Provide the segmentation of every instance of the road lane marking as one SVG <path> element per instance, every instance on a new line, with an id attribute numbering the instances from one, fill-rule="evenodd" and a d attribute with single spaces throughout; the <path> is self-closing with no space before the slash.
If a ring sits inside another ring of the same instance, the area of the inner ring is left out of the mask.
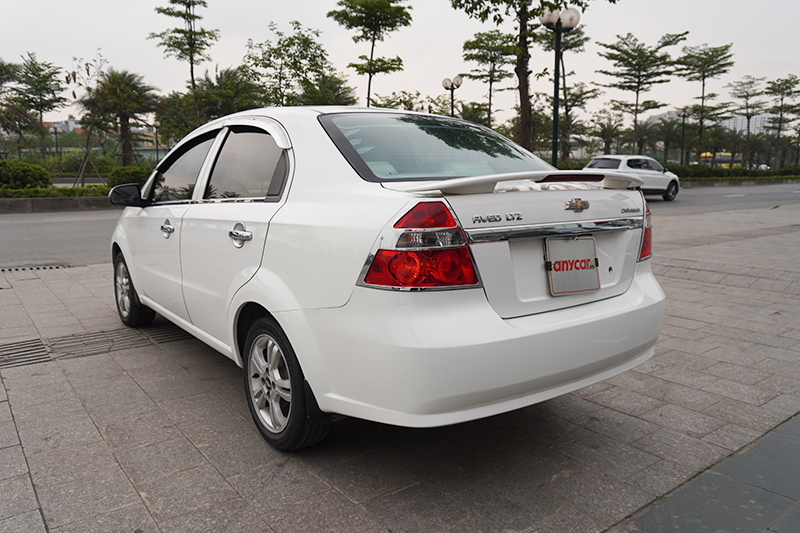
<path id="1" fill-rule="evenodd" d="M 747 196 L 744 194 L 733 194 L 729 195 L 724 195 L 724 197 L 729 198 L 738 197 L 742 197 Z"/>

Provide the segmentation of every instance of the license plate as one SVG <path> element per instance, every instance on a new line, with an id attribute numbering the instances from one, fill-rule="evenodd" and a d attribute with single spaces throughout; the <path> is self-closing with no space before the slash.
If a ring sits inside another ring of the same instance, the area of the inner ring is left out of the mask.
<path id="1" fill-rule="evenodd" d="M 545 241 L 547 267 L 550 285 L 550 291 L 553 296 L 558 296 L 599 290 L 600 286 L 595 240 L 592 236 L 573 238 L 550 238 Z"/>

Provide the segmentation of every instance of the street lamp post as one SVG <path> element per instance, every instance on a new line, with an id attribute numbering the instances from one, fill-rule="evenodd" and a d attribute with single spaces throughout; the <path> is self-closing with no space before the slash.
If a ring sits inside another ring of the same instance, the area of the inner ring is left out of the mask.
<path id="1" fill-rule="evenodd" d="M 153 125 L 154 125 L 155 133 L 155 138 L 156 160 L 156 164 L 158 164 L 159 160 L 159 149 L 158 130 L 160 126 L 160 122 L 156 120 Z"/>
<path id="2" fill-rule="evenodd" d="M 682 125 L 681 148 L 681 154 L 680 163 L 682 167 L 684 165 L 685 145 L 685 130 L 686 118 L 691 115 L 691 107 L 686 107 L 681 109 L 677 116 L 682 117 Z"/>
<path id="3" fill-rule="evenodd" d="M 452 80 L 449 78 L 445 78 L 442 82 L 444 89 L 451 92 L 451 117 L 454 117 L 454 91 L 462 85 L 463 81 L 462 77 L 457 75 Z"/>
<path id="4" fill-rule="evenodd" d="M 58 158 L 59 154 L 58 137 L 58 128 L 55 126 L 53 126 L 53 131 L 55 139 L 55 145 L 56 155 Z"/>
<path id="5" fill-rule="evenodd" d="M 550 11 L 540 16 L 541 23 L 555 33 L 555 41 L 554 46 L 555 54 L 554 77 L 553 118 L 552 165 L 557 168 L 558 155 L 559 99 L 559 85 L 561 54 L 561 42 L 562 34 L 570 31 L 576 27 L 580 20 L 580 12 L 574 8 L 568 8 L 563 11 Z"/>

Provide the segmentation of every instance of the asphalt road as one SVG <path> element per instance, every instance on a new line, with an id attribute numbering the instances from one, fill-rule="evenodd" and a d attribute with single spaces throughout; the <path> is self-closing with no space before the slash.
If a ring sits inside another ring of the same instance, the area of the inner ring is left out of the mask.
<path id="1" fill-rule="evenodd" d="M 77 266 L 111 262 L 110 242 L 113 231 L 122 211 L 114 209 L 110 210 L 45 213 L 0 214 L 0 268 L 59 265 L 64 266 Z"/>
<path id="2" fill-rule="evenodd" d="M 800 183 L 748 186 L 705 187 L 682 189 L 675 200 L 671 202 L 664 201 L 660 196 L 647 196 L 648 202 L 653 213 L 662 216 L 670 216 L 694 214 L 700 214 L 705 212 L 741 209 L 748 209 L 800 203 Z"/>
<path id="3" fill-rule="evenodd" d="M 110 262 L 110 238 L 120 214 L 118 210 L 50 213 L 0 214 L 0 268 L 56 265 L 77 266 Z M 648 201 L 654 216 L 677 216 L 710 212 L 794 204 L 800 203 L 800 183 L 748 186 L 712 187 L 683 189 L 672 203 L 664 201 L 658 196 L 649 196 Z"/>

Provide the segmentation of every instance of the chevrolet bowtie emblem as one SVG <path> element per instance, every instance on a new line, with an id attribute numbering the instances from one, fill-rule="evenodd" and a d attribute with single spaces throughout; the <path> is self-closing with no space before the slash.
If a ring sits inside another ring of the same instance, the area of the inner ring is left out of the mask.
<path id="1" fill-rule="evenodd" d="M 584 201 L 579 198 L 575 198 L 565 202 L 565 210 L 572 210 L 578 213 L 582 212 L 583 210 L 588 209 L 590 205 L 588 201 Z"/>

